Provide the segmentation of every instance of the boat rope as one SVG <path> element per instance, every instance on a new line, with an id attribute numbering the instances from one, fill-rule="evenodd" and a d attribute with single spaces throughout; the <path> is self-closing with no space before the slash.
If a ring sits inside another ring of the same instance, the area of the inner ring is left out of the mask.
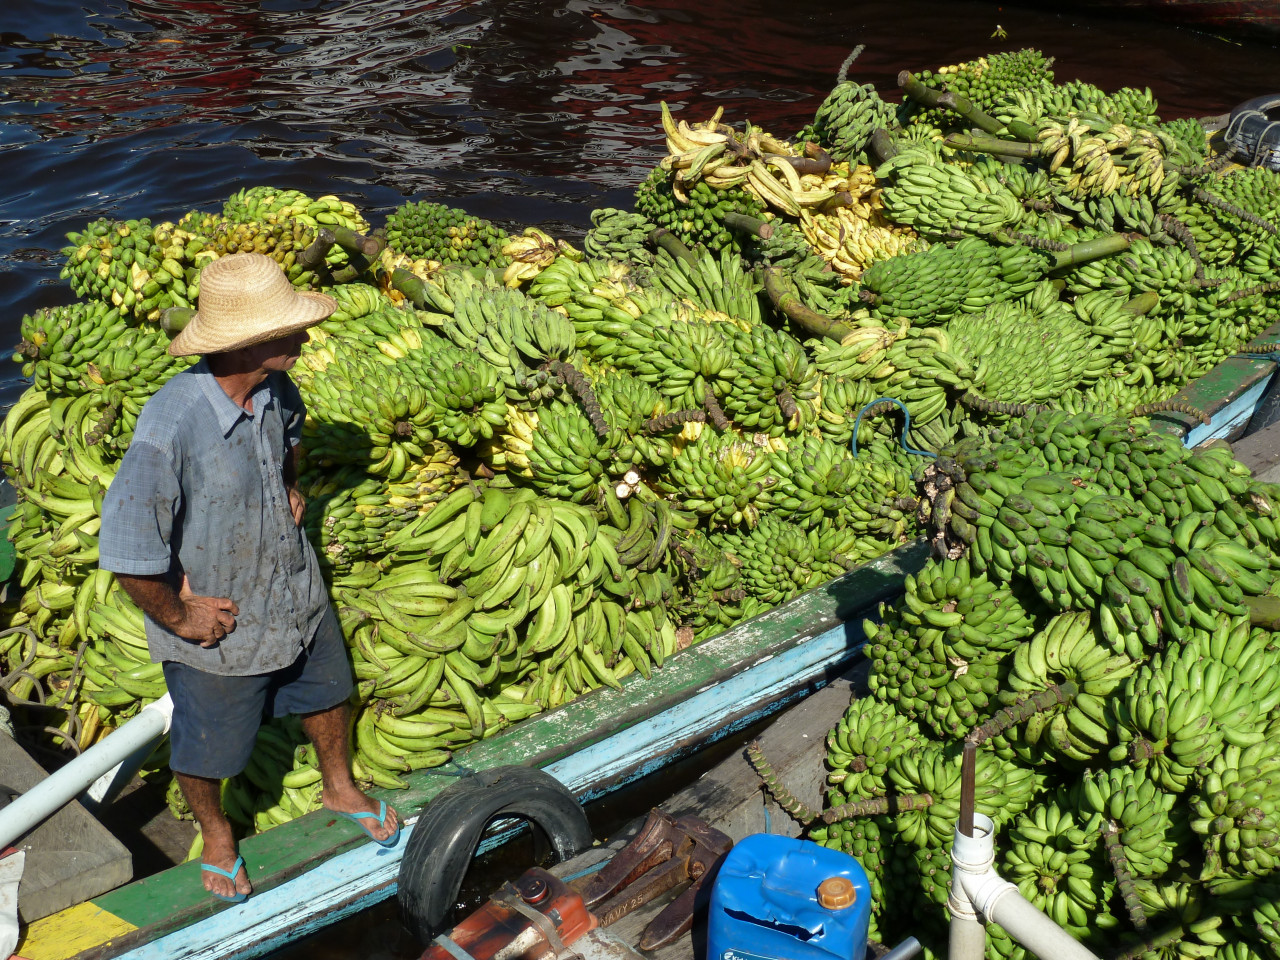
<path id="1" fill-rule="evenodd" d="M 907 436 L 910 425 L 910 413 L 906 405 L 896 398 L 882 397 L 865 404 L 857 415 L 853 431 L 851 445 L 852 454 L 855 459 L 858 455 L 857 441 L 860 424 L 864 416 L 874 417 L 890 409 L 895 406 L 901 410 L 904 416 L 904 422 L 900 438 L 900 443 L 903 449 L 909 454 L 931 458 L 936 458 L 936 454 L 914 448 L 908 445 Z"/>

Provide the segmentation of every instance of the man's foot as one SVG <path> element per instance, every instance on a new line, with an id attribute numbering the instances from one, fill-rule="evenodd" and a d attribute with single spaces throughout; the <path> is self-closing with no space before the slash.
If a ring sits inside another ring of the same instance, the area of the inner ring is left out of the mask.
<path id="1" fill-rule="evenodd" d="M 238 854 L 234 841 L 229 832 L 225 838 L 206 837 L 201 872 L 204 886 L 211 894 L 232 902 L 238 902 L 253 891 L 243 861 Z"/>
<path id="2" fill-rule="evenodd" d="M 321 798 L 324 808 L 353 820 L 375 841 L 381 844 L 390 845 L 398 835 L 400 827 L 396 811 L 381 801 L 369 797 L 353 785 L 346 791 L 323 789 Z"/>

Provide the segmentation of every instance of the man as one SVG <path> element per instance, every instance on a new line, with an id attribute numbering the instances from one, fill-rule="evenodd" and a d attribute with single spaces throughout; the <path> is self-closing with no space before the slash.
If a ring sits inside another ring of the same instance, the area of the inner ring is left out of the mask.
<path id="1" fill-rule="evenodd" d="M 297 360 L 308 328 L 326 318 L 337 306 L 327 295 L 296 291 L 273 260 L 260 254 L 235 254 L 214 261 L 203 270 L 197 312 L 168 348 L 174 356 L 204 355 L 201 361 L 173 378 L 146 404 L 119 470 L 104 500 L 100 562 L 144 612 L 152 660 L 161 661 L 174 705 L 170 764 L 203 833 L 203 885 L 215 896 L 239 903 L 252 889 L 220 800 L 220 781 L 245 769 L 263 715 L 301 714 L 304 730 L 315 746 L 323 779 L 323 806 L 356 822 L 378 843 L 393 844 L 400 834 L 396 812 L 357 789 L 351 774 L 348 749 L 351 672 L 339 625 L 329 603 L 314 551 L 300 528 L 305 504 L 295 485 L 304 405 L 287 372 Z"/>

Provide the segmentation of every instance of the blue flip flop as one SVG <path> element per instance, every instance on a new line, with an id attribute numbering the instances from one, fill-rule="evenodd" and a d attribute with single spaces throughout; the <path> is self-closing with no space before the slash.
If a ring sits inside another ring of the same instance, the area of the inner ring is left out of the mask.
<path id="1" fill-rule="evenodd" d="M 390 847 L 396 843 L 400 835 L 400 825 L 398 822 L 394 832 L 386 838 L 379 840 L 374 837 L 368 825 L 363 821 L 374 820 L 380 825 L 384 824 L 387 811 L 386 801 L 380 801 L 380 810 L 378 814 L 368 811 L 353 813 L 338 811 L 331 811 L 353 821 L 368 835 L 370 839 L 384 847 Z"/>
<path id="2" fill-rule="evenodd" d="M 227 870 L 208 863 L 201 863 L 201 870 L 213 873 L 226 877 L 232 881 L 234 887 L 238 873 L 245 865 L 243 857 L 238 855 L 236 860 L 231 869 Z M 230 903 L 241 903 L 247 899 L 248 894 L 238 891 L 232 896 L 228 896 L 212 891 L 208 891 L 212 896 Z"/>

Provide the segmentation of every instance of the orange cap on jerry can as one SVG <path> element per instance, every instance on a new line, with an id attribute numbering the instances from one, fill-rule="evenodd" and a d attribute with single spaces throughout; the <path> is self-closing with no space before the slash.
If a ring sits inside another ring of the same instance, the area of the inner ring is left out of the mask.
<path id="1" fill-rule="evenodd" d="M 827 909 L 844 909 L 854 904 L 856 897 L 856 891 L 854 885 L 849 879 L 839 876 L 834 876 L 826 879 L 819 885 L 817 893 L 820 905 Z"/>

